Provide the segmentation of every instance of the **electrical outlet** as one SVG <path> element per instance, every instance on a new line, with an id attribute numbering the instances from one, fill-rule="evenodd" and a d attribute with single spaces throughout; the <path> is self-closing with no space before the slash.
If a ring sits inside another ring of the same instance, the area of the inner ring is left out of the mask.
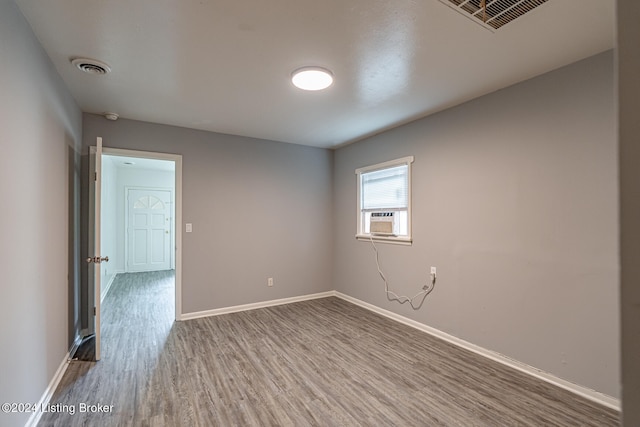
<path id="1" fill-rule="evenodd" d="M 268 278 L 268 286 L 271 287 L 275 284 L 274 283 L 273 278 Z"/>
<path id="2" fill-rule="evenodd" d="M 430 274 L 435 275 L 436 275 L 436 267 L 432 266 L 430 270 Z"/>

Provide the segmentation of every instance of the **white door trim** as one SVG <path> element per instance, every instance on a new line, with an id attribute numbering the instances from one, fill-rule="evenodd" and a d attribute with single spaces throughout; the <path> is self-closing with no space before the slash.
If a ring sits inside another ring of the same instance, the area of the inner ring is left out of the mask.
<path id="1" fill-rule="evenodd" d="M 182 222 L 182 155 L 174 154 L 133 150 L 103 147 L 103 154 L 119 156 L 145 158 L 150 159 L 175 161 L 175 191 L 174 195 L 175 203 L 175 216 L 174 221 L 175 243 L 175 317 L 176 321 L 180 321 L 182 316 Z"/>

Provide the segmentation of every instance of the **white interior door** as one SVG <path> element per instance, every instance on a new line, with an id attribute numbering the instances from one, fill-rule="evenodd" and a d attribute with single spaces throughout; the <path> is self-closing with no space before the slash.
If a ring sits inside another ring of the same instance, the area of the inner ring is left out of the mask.
<path id="1" fill-rule="evenodd" d="M 171 268 L 171 208 L 172 192 L 168 190 L 146 189 L 128 189 L 127 194 L 127 271 L 133 272 L 167 270 Z"/>
<path id="2" fill-rule="evenodd" d="M 96 143 L 96 147 L 90 147 L 89 200 L 89 242 L 88 255 L 87 261 L 89 265 L 89 281 L 88 285 L 89 293 L 89 334 L 95 334 L 95 361 L 100 360 L 101 354 L 100 325 L 101 274 L 100 267 L 102 262 L 108 261 L 108 256 L 103 257 L 100 253 L 101 244 L 100 242 L 101 220 L 100 216 L 101 210 L 101 174 L 102 152 L 102 138 L 98 137 Z M 93 315 L 93 323 L 91 320 Z"/>

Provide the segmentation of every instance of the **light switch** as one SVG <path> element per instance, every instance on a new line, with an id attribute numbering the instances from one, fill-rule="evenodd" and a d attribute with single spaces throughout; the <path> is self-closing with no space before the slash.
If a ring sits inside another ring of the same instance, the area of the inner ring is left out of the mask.
<path id="1" fill-rule="evenodd" d="M 187 233 L 191 233 L 192 231 L 192 223 L 186 223 L 186 231 Z"/>

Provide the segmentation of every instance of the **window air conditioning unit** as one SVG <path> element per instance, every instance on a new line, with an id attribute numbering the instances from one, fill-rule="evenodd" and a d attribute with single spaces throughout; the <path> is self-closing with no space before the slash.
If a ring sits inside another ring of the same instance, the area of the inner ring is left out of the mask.
<path id="1" fill-rule="evenodd" d="M 372 212 L 370 220 L 370 233 L 373 235 L 381 235 L 390 236 L 394 235 L 394 231 L 396 220 L 396 212 Z"/>

